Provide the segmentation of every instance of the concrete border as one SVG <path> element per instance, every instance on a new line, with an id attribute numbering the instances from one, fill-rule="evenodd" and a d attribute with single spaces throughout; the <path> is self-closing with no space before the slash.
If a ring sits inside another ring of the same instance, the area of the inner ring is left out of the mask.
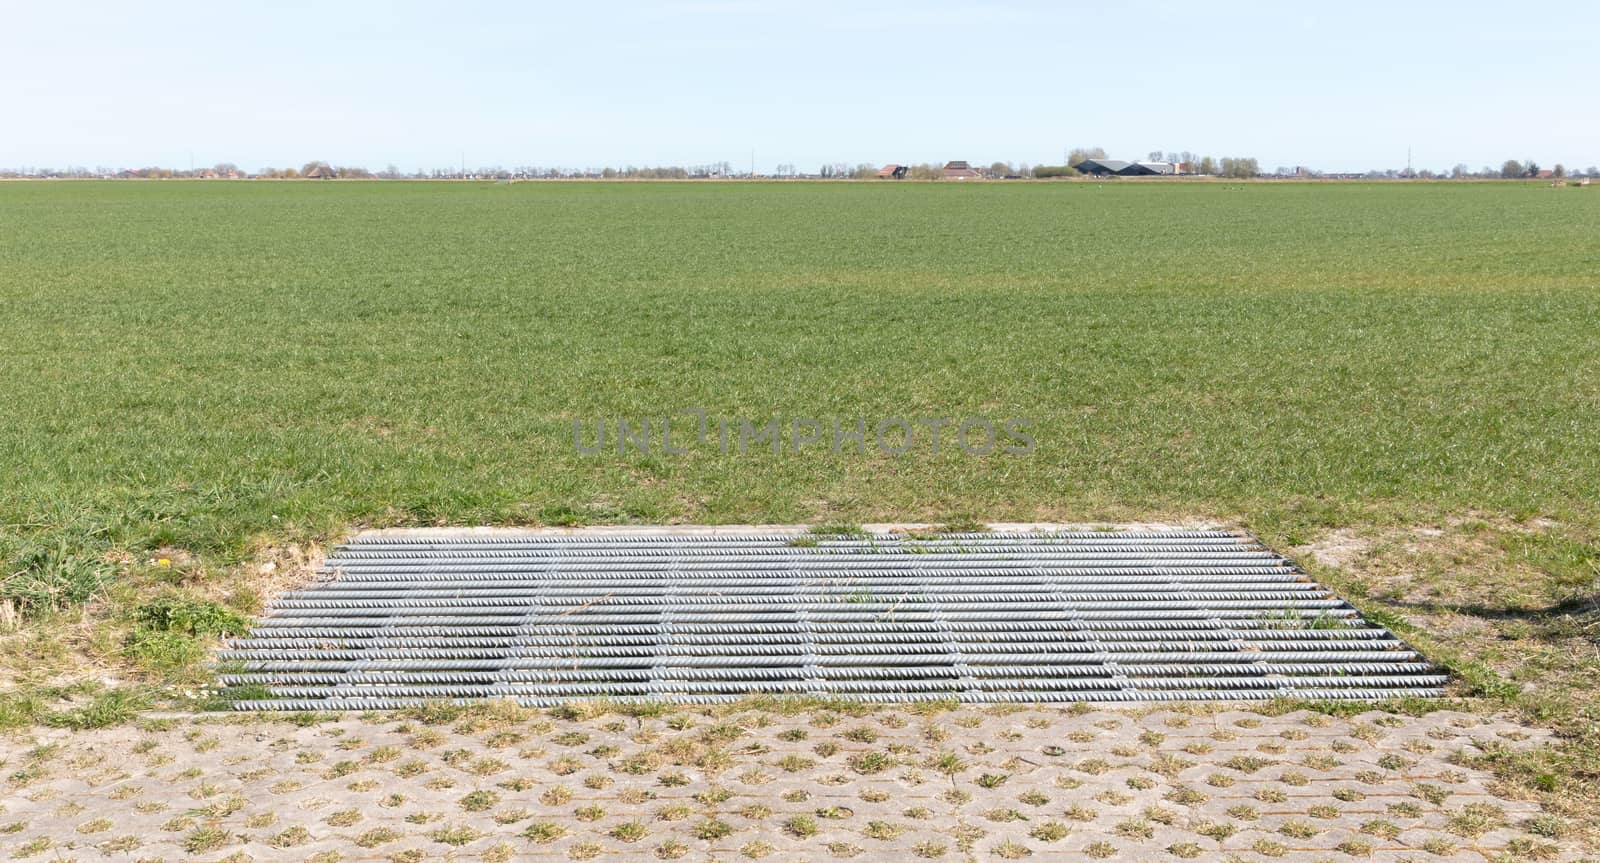
<path id="1" fill-rule="evenodd" d="M 751 525 L 747 524 L 702 525 L 681 524 L 677 525 L 602 525 L 571 527 L 523 527 L 487 526 L 378 528 L 358 531 L 350 539 L 386 537 L 435 538 L 502 536 L 509 538 L 524 536 L 742 536 L 776 534 L 804 534 L 814 525 L 798 524 Z M 1241 530 L 1238 526 L 1206 521 L 1176 523 L 1164 522 L 1131 523 L 1083 522 L 998 522 L 986 524 L 988 530 L 997 533 L 1021 533 L 1053 531 Z M 860 528 L 871 533 L 903 533 L 935 530 L 942 525 L 934 523 L 884 522 L 861 524 Z"/>

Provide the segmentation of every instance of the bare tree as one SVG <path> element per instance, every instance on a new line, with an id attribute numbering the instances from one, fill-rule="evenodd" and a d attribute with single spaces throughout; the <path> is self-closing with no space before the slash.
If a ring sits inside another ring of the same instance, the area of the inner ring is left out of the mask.
<path id="1" fill-rule="evenodd" d="M 1103 148 L 1097 146 L 1086 148 L 1075 148 L 1070 151 L 1067 162 L 1068 166 L 1076 166 L 1086 160 L 1093 159 L 1103 159 L 1107 158 L 1106 152 Z"/>
<path id="2" fill-rule="evenodd" d="M 1225 157 L 1221 161 L 1220 170 L 1221 176 L 1237 179 L 1246 179 L 1260 175 L 1260 169 L 1256 158 L 1238 157 Z"/>

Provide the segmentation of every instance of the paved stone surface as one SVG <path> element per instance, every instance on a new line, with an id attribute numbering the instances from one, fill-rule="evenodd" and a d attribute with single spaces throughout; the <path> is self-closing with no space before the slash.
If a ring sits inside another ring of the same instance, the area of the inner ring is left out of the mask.
<path id="1" fill-rule="evenodd" d="M 853 716 L 821 708 L 791 713 L 754 709 L 554 718 L 548 713 L 492 705 L 463 713 L 349 716 L 300 725 L 277 717 L 227 715 L 148 720 L 137 726 L 82 733 L 41 731 L 31 739 L 0 740 L 4 778 L 0 841 L 7 858 L 40 860 L 221 861 L 685 859 L 806 861 L 828 859 L 1397 860 L 1576 859 L 1579 851 L 1543 835 L 1559 832 L 1534 803 L 1500 797 L 1490 775 L 1456 766 L 1454 756 L 1483 742 L 1529 747 L 1545 741 L 1544 732 L 1473 714 L 1443 711 L 1415 718 L 1373 712 L 1342 719 L 1304 711 L 1273 717 L 1242 710 L 972 709 L 933 713 L 888 708 Z"/>

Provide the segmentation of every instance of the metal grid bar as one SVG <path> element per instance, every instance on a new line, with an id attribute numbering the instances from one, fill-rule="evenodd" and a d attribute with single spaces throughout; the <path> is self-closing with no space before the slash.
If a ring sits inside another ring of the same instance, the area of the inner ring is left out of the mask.
<path id="1" fill-rule="evenodd" d="M 1021 534 L 959 534 L 917 539 L 890 534 L 833 537 L 620 535 L 558 536 L 362 537 L 338 549 L 322 568 L 323 584 L 279 596 L 248 637 L 235 640 L 220 656 L 225 684 L 271 695 L 235 702 L 245 710 L 390 709 L 436 699 L 506 698 L 534 707 L 590 697 L 714 704 L 756 694 L 812 694 L 883 703 L 953 697 L 975 703 L 1102 701 L 1238 700 L 1283 697 L 1359 699 L 1438 695 L 1447 679 L 1418 654 L 1251 537 L 1220 531 L 1063 531 Z"/>

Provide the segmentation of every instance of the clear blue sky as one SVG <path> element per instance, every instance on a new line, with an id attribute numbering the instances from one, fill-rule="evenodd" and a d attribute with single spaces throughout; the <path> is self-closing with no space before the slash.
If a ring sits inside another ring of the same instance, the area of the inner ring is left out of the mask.
<path id="1" fill-rule="evenodd" d="M 1258 157 L 1263 168 L 1302 164 L 1333 171 L 1404 166 L 1409 145 L 1417 168 L 1477 167 L 1513 158 L 1579 167 L 1600 163 L 1600 9 L 1590 0 L 1566 2 L 1119 3 L 831 2 L 824 0 L 664 0 L 658 3 L 374 2 L 82 2 L 14 3 L 0 16 L 0 167 L 188 165 L 232 161 L 249 170 L 320 160 L 375 168 L 472 166 L 594 166 L 729 162 L 766 171 L 783 162 L 811 172 L 824 162 L 1019 161 L 1057 164 L 1069 145 L 1103 145 L 1113 157 L 1140 158 L 1153 149 Z"/>

